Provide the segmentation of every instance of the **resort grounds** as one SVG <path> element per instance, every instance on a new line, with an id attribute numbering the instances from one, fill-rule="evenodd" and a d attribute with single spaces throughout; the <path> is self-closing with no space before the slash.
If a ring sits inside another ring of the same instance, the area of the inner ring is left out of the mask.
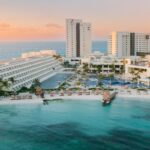
<path id="1" fill-rule="evenodd" d="M 136 99 L 142 99 L 140 100 L 146 99 L 148 100 L 150 96 L 150 89 L 147 88 L 142 85 L 137 85 L 140 87 L 133 88 L 130 86 L 134 85 L 130 82 L 117 77 L 113 78 L 109 78 L 98 80 L 98 77 L 94 74 L 81 74 L 74 72 L 76 71 L 70 71 L 62 70 L 58 72 L 53 74 L 50 78 L 46 80 L 41 83 L 41 87 L 44 93 L 44 97 L 42 99 L 40 95 L 36 95 L 35 93 L 26 92 L 20 93 L 17 95 L 13 95 L 5 97 L 0 97 L 0 104 L 19 104 L 26 103 L 43 103 L 43 99 L 52 100 L 58 99 L 65 100 L 99 100 L 101 101 L 103 97 L 103 92 L 104 90 L 108 90 L 111 92 L 117 92 L 117 94 L 116 98 L 119 97 L 123 99 L 129 99 L 127 98 Z"/>

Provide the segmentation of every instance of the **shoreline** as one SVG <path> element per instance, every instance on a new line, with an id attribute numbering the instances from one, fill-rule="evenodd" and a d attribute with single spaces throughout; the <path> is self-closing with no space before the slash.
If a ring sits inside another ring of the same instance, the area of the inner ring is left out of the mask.
<path id="1" fill-rule="evenodd" d="M 54 99 L 70 100 L 83 100 L 88 101 L 97 100 L 101 101 L 102 99 L 102 95 L 80 95 L 64 96 L 58 96 L 60 95 L 52 97 L 48 95 L 47 96 L 46 94 L 44 99 L 49 99 L 50 101 Z M 4 99 L 0 100 L 0 105 L 5 105 L 20 104 L 43 104 L 43 99 L 34 97 L 33 99 L 28 99 L 16 100 Z M 148 101 L 149 100 L 150 102 L 150 95 L 140 95 L 124 94 L 118 93 L 120 94 L 117 94 L 116 98 L 122 98 L 122 100 L 133 100 L 146 101 L 144 100 Z"/>

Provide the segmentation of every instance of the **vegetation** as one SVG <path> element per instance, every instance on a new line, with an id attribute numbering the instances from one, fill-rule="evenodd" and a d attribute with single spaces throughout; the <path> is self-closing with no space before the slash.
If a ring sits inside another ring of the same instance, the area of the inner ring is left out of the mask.
<path id="1" fill-rule="evenodd" d="M 114 63 L 109 66 L 110 67 L 112 72 L 115 73 L 116 69 L 115 71 L 115 64 Z"/>
<path id="2" fill-rule="evenodd" d="M 103 83 L 102 82 L 105 77 L 106 76 L 102 74 L 98 74 L 98 85 L 99 87 L 103 87 Z"/>
<path id="3" fill-rule="evenodd" d="M 100 73 L 102 72 L 102 66 L 97 66 L 97 70 L 99 74 Z"/>
<path id="4" fill-rule="evenodd" d="M 56 59 L 61 59 L 61 56 L 59 55 L 54 55 L 52 56 Z"/>
<path id="5" fill-rule="evenodd" d="M 24 87 L 23 87 L 17 91 L 17 94 L 22 93 L 30 92 L 30 88 Z"/>
<path id="6" fill-rule="evenodd" d="M 15 82 L 14 78 L 4 79 L 0 78 L 0 96 L 6 96 L 11 94 L 12 92 L 10 89 L 11 85 Z"/>
<path id="7" fill-rule="evenodd" d="M 87 63 L 84 63 L 83 66 L 83 72 L 88 73 L 89 71 L 89 67 Z"/>
<path id="8" fill-rule="evenodd" d="M 69 83 L 65 82 L 61 84 L 60 85 L 58 89 L 59 90 L 68 88 L 70 85 Z"/>
<path id="9" fill-rule="evenodd" d="M 120 70 L 120 74 L 124 74 L 125 72 L 125 65 L 124 65 L 122 66 L 121 66 Z"/>
<path id="10" fill-rule="evenodd" d="M 77 86 L 80 86 L 81 84 L 80 80 L 79 82 L 78 80 L 76 83 Z"/>
<path id="11" fill-rule="evenodd" d="M 110 86 L 112 83 L 112 79 L 114 79 L 114 74 L 110 74 L 108 77 L 110 80 Z"/>
<path id="12" fill-rule="evenodd" d="M 30 88 L 30 92 L 32 93 L 35 93 L 37 88 L 41 87 L 41 83 L 40 83 L 39 79 L 35 79 L 34 81 L 33 79 L 33 82 Z"/>
<path id="13" fill-rule="evenodd" d="M 132 74 L 132 83 L 135 84 L 133 83 L 138 83 L 140 78 L 141 78 L 140 75 L 141 72 L 138 70 L 134 70 L 132 69 L 130 73 Z M 136 87 L 137 87 L 137 86 L 136 85 Z"/>
<path id="14" fill-rule="evenodd" d="M 76 63 L 75 65 L 70 64 L 69 61 L 64 61 L 63 66 L 66 68 L 76 68 L 77 67 Z"/>

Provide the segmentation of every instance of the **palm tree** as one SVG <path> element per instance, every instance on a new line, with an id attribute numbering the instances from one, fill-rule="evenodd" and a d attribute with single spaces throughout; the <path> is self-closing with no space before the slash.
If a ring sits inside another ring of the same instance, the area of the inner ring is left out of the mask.
<path id="1" fill-rule="evenodd" d="M 89 64 L 85 63 L 83 65 L 83 71 L 87 73 L 88 73 L 89 69 L 88 65 Z"/>
<path id="2" fill-rule="evenodd" d="M 40 87 L 41 85 L 40 81 L 38 80 L 40 79 L 35 79 L 34 78 L 33 83 L 35 87 Z"/>
<path id="3" fill-rule="evenodd" d="M 109 76 L 110 82 L 110 86 L 112 83 L 112 79 L 114 78 L 114 74 L 110 74 Z"/>
<path id="4" fill-rule="evenodd" d="M 115 65 L 114 63 L 111 65 L 110 66 L 111 70 L 114 74 L 116 70 L 115 68 Z"/>
<path id="5" fill-rule="evenodd" d="M 102 72 L 102 67 L 101 66 L 97 66 L 97 70 L 99 74 L 100 73 Z"/>
<path id="6" fill-rule="evenodd" d="M 52 56 L 56 59 L 60 59 L 62 57 L 59 55 L 54 55 Z"/>
<path id="7" fill-rule="evenodd" d="M 30 88 L 30 92 L 33 93 L 37 92 L 36 91 L 36 88 L 40 88 L 41 87 L 41 83 L 40 83 L 39 79 L 34 79 Z"/>
<path id="8" fill-rule="evenodd" d="M 6 79 L 4 79 L 0 78 L 0 90 L 7 89 L 7 91 L 10 87 L 15 81 L 13 77 L 12 78 Z"/>
<path id="9" fill-rule="evenodd" d="M 70 67 L 69 61 L 65 61 L 64 63 L 64 67 Z"/>
<path id="10" fill-rule="evenodd" d="M 140 71 L 136 71 L 132 69 L 130 73 L 131 75 L 132 73 L 132 83 L 138 83 L 139 79 L 141 78 L 140 75 L 141 72 Z"/>
<path id="11" fill-rule="evenodd" d="M 104 75 L 100 74 L 98 76 L 98 86 L 103 87 L 102 79 L 103 80 L 104 79 Z"/>
<path id="12" fill-rule="evenodd" d="M 11 85 L 15 82 L 14 78 L 4 79 L 0 78 L 0 94 L 2 95 L 6 95 L 4 94 L 9 93 L 7 92 L 11 90 L 10 89 Z"/>
<path id="13" fill-rule="evenodd" d="M 15 79 L 12 77 L 8 79 L 12 84 L 15 82 Z"/>

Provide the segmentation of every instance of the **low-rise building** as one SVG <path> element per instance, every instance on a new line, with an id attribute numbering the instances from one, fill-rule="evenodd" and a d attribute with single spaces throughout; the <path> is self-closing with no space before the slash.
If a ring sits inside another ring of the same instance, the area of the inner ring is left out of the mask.
<path id="1" fill-rule="evenodd" d="M 127 59 L 131 61 L 128 61 L 129 63 L 125 65 L 125 73 L 127 78 L 130 79 L 132 78 L 133 74 L 133 72 L 137 72 L 138 73 L 140 77 L 139 82 L 142 82 L 148 85 L 150 84 L 150 78 L 149 80 L 150 74 L 150 55 L 147 55 L 147 56 L 143 58 L 142 57 L 138 57 Z"/>
<path id="2" fill-rule="evenodd" d="M 89 56 L 91 57 L 85 58 L 84 57 L 81 61 L 82 64 L 86 63 L 89 64 L 91 71 L 97 72 L 98 70 L 98 72 L 107 73 L 112 73 L 116 72 L 117 73 L 121 73 L 123 69 L 123 63 L 121 62 L 122 61 L 112 56 L 106 56 L 102 53 L 98 52 L 94 52 L 94 53 Z"/>

